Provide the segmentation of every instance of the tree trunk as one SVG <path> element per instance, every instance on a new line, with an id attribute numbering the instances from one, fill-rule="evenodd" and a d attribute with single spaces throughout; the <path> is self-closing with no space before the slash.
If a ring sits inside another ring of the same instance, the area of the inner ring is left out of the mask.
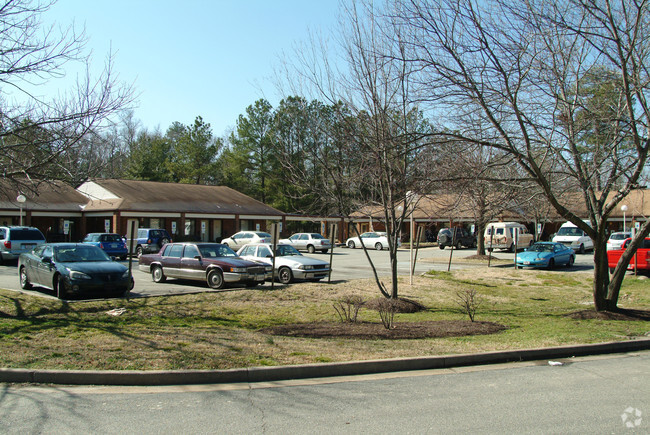
<path id="1" fill-rule="evenodd" d="M 611 311 L 616 309 L 617 300 L 607 300 L 608 289 L 609 285 L 609 273 L 606 249 L 606 242 L 602 241 L 594 241 L 594 276 L 593 293 L 594 303 L 596 311 Z"/>

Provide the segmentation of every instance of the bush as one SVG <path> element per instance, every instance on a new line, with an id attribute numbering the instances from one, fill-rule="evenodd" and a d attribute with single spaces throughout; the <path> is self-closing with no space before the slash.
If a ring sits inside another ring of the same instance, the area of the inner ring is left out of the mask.
<path id="1" fill-rule="evenodd" d="M 359 296 L 345 296 L 333 304 L 334 308 L 339 316 L 342 323 L 348 322 L 349 323 L 356 323 L 357 321 L 358 313 L 360 309 L 366 302 Z"/>
<path id="2" fill-rule="evenodd" d="M 474 321 L 476 312 L 482 302 L 480 296 L 476 290 L 472 288 L 459 291 L 456 294 L 456 303 L 461 307 L 462 312 L 467 313 L 472 323 Z"/>

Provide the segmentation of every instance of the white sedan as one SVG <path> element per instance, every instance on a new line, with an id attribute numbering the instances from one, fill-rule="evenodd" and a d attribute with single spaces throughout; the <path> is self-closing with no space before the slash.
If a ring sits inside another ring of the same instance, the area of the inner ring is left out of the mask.
<path id="1" fill-rule="evenodd" d="M 632 237 L 631 232 L 613 232 L 610 236 L 607 242 L 606 249 L 608 251 L 621 249 L 626 239 Z"/>
<path id="2" fill-rule="evenodd" d="M 365 232 L 360 236 L 363 241 L 363 243 L 367 249 L 383 250 L 384 248 L 388 248 L 389 245 L 387 236 L 385 232 Z M 357 247 L 362 247 L 359 237 L 354 237 L 347 239 L 346 244 L 347 247 L 353 249 Z M 398 247 L 402 245 L 398 240 Z"/>
<path id="3" fill-rule="evenodd" d="M 330 269 L 329 263 L 325 261 L 304 256 L 296 250 L 293 246 L 282 244 L 276 245 L 275 270 L 275 275 L 281 283 L 286 284 L 296 280 L 303 280 L 318 281 L 328 276 Z M 237 252 L 238 256 L 248 260 L 266 264 L 273 264 L 272 244 L 262 243 L 260 244 L 249 244 L 244 246 Z"/>
<path id="4" fill-rule="evenodd" d="M 323 253 L 327 253 L 331 246 L 330 240 L 318 233 L 295 233 L 287 239 L 281 239 L 279 243 L 293 246 L 298 250 L 306 250 L 310 253 L 313 253 L 317 250 Z"/>

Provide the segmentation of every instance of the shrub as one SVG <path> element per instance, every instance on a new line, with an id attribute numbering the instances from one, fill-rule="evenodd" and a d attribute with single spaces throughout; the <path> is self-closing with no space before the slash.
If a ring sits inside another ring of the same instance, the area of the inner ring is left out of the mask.
<path id="1" fill-rule="evenodd" d="M 342 323 L 348 322 L 349 323 L 353 323 L 357 322 L 358 313 L 360 309 L 365 303 L 360 296 L 345 296 L 333 304 L 334 308 L 339 316 Z"/>

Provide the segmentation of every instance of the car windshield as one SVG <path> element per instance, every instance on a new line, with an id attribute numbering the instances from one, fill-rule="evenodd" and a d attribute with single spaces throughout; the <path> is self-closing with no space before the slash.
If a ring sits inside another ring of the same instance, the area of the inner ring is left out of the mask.
<path id="1" fill-rule="evenodd" d="M 198 245 L 202 257 L 207 258 L 230 257 L 236 257 L 237 255 L 232 249 L 225 245 L 217 244 L 209 244 L 205 245 Z"/>
<path id="2" fill-rule="evenodd" d="M 106 234 L 101 237 L 101 241 L 108 242 L 122 242 L 122 239 L 120 235 L 116 234 Z"/>
<path id="3" fill-rule="evenodd" d="M 553 252 L 554 246 L 550 244 L 534 244 L 528 249 L 529 251 L 542 252 Z"/>
<path id="4" fill-rule="evenodd" d="M 578 237 L 582 236 L 582 230 L 576 227 L 563 227 L 561 228 L 560 228 L 557 234 L 559 236 L 578 236 Z"/>
<path id="5" fill-rule="evenodd" d="M 107 261 L 111 261 L 110 257 L 102 250 L 91 245 L 84 246 L 78 245 L 80 246 L 63 246 L 54 248 L 54 260 L 60 262 L 88 262 Z"/>
<path id="6" fill-rule="evenodd" d="M 300 256 L 303 255 L 299 253 L 293 246 L 285 245 L 278 245 L 276 248 L 276 255 L 279 256 Z"/>

